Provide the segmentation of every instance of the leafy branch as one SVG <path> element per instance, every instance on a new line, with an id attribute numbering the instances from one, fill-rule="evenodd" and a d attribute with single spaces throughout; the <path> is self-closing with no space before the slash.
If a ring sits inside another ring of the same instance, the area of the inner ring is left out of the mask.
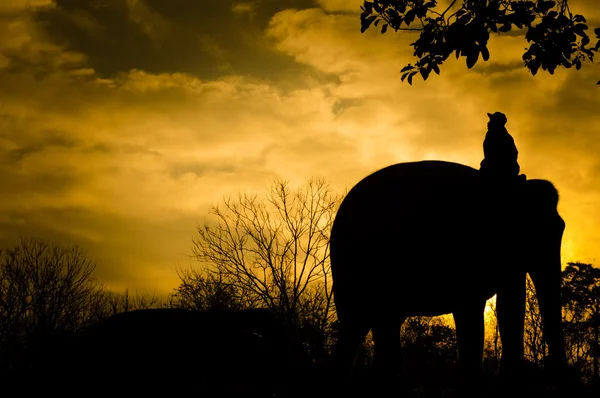
<path id="1" fill-rule="evenodd" d="M 386 33 L 389 28 L 399 31 L 412 31 L 420 33 L 418 39 L 410 44 L 414 49 L 414 56 L 419 58 L 414 65 L 410 64 L 401 69 L 402 81 L 406 80 L 412 85 L 413 78 L 418 72 L 425 81 L 432 72 L 440 74 L 440 67 L 446 59 L 454 53 L 456 58 L 465 57 L 467 68 L 472 68 L 481 58 L 487 62 L 490 57 L 488 42 L 492 33 L 500 34 L 509 32 L 514 28 L 526 30 L 525 39 L 530 44 L 523 54 L 524 64 L 534 76 L 541 69 L 553 74 L 557 67 L 580 69 L 585 60 L 594 61 L 594 56 L 600 49 L 600 28 L 594 29 L 596 44 L 591 47 L 591 40 L 587 33 L 588 27 L 586 19 L 583 15 L 572 13 L 568 5 L 568 0 L 539 0 L 535 1 L 521 0 L 463 0 L 461 5 L 457 6 L 455 0 L 442 11 L 438 9 L 438 0 L 376 0 L 364 2 L 361 15 L 361 33 L 365 32 L 369 27 L 381 25 L 381 34 Z"/>

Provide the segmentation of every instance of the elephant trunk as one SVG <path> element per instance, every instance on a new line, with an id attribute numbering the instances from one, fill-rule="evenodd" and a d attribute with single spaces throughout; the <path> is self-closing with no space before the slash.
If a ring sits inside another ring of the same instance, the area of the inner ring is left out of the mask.
<path id="1" fill-rule="evenodd" d="M 562 325 L 562 310 L 560 291 L 560 267 L 557 271 L 552 272 L 553 275 L 537 275 L 537 273 L 530 273 L 531 278 L 534 283 L 537 295 L 540 311 L 542 318 L 543 334 L 548 346 L 550 359 L 557 364 L 566 363 L 566 357 L 564 339 Z"/>
<path id="2" fill-rule="evenodd" d="M 531 278 L 534 284 L 539 305 L 540 312 L 542 319 L 543 335 L 548 346 L 549 356 L 546 363 L 556 370 L 564 370 L 567 365 L 562 319 L 562 311 L 561 288 L 562 276 L 560 256 L 560 245 L 564 228 L 564 222 L 561 220 L 563 227 L 560 231 L 560 235 L 557 242 L 552 242 L 552 247 L 550 250 L 546 249 L 546 255 L 542 255 L 542 263 L 540 267 L 536 267 L 529 272 Z M 557 237 L 553 237 L 555 241 Z"/>

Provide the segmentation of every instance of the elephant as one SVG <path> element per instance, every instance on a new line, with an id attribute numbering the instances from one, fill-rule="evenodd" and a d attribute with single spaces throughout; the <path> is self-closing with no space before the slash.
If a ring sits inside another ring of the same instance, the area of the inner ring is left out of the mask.
<path id="1" fill-rule="evenodd" d="M 547 180 L 530 179 L 501 188 L 484 179 L 478 170 L 462 164 L 433 160 L 395 164 L 376 171 L 358 182 L 345 196 L 335 216 L 330 235 L 330 255 L 334 298 L 339 324 L 339 333 L 334 354 L 337 369 L 347 375 L 352 368 L 357 348 L 371 329 L 374 343 L 374 366 L 384 374 L 395 376 L 401 373 L 400 327 L 407 317 L 452 314 L 456 325 L 459 369 L 459 386 L 475 386 L 481 375 L 484 340 L 484 312 L 486 301 L 496 295 L 498 321 L 503 350 L 500 366 L 503 381 L 513 380 L 521 374 L 524 352 L 523 344 L 526 274 L 534 281 L 543 322 L 543 333 L 549 348 L 548 362 L 560 368 L 567 365 L 562 326 L 560 293 L 561 279 L 561 243 L 565 223 L 557 211 L 558 193 L 553 184 Z"/>
<path id="2" fill-rule="evenodd" d="M 56 380 L 63 380 L 56 392 L 67 396 L 90 392 L 97 394 L 126 391 L 135 395 L 165 393 L 170 395 L 183 394 L 195 394 L 215 396 L 271 396 L 281 393 L 286 384 L 281 381 L 292 365 L 292 353 L 281 331 L 280 324 L 272 312 L 266 309 L 208 312 L 175 308 L 137 310 L 115 314 L 78 332 L 63 337 L 61 344 L 56 344 L 52 352 L 46 352 L 46 365 L 37 373 L 45 378 L 46 383 L 38 383 L 46 393 L 49 385 L 56 385 Z"/>

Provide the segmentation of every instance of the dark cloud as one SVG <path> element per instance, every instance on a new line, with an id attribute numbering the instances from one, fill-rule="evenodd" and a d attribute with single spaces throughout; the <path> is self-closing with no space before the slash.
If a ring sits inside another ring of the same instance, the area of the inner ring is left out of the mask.
<path id="1" fill-rule="evenodd" d="M 232 175 L 239 174 L 246 172 L 250 169 L 261 169 L 265 166 L 268 154 L 273 148 L 271 145 L 255 154 L 251 153 L 239 153 L 234 162 L 233 159 L 219 159 L 219 161 L 214 163 L 206 161 L 186 162 L 176 162 L 170 166 L 170 176 L 176 179 L 181 177 L 186 174 L 191 174 L 198 178 L 210 174 L 228 174 Z"/>
<path id="2" fill-rule="evenodd" d="M 30 173 L 24 172 L 13 166 L 8 165 L 0 166 L 0 178 L 3 182 L 0 185 L 0 194 L 5 205 L 12 201 L 16 204 L 24 204 L 23 200 L 28 201 L 33 200 L 32 196 L 49 195 L 56 196 L 67 192 L 83 183 L 85 179 L 80 172 L 66 167 L 56 167 L 50 170 L 41 170 L 34 173 Z"/>
<path id="3" fill-rule="evenodd" d="M 524 68 L 524 64 L 522 60 L 517 60 L 510 62 L 493 62 L 495 61 L 487 62 L 481 60 L 473 69 L 474 72 L 478 73 L 494 75 L 502 75 L 503 79 L 507 77 L 506 74 L 521 70 Z"/>
<path id="4" fill-rule="evenodd" d="M 345 112 L 348 108 L 360 105 L 362 101 L 358 99 L 342 99 L 344 98 L 337 100 L 332 106 L 332 113 L 337 116 L 339 116 Z"/>
<path id="5" fill-rule="evenodd" d="M 227 0 L 218 1 L 160 0 L 56 0 L 56 8 L 39 10 L 37 17 L 52 40 L 71 50 L 87 55 L 88 66 L 94 68 L 100 75 L 107 76 L 137 68 L 153 73 L 185 72 L 207 80 L 230 74 L 245 75 L 284 80 L 298 74 L 307 73 L 311 68 L 297 64 L 291 57 L 275 51 L 263 32 L 270 18 L 278 11 L 292 7 L 301 9 L 314 6 L 314 0 L 295 0 L 281 1 L 269 0 L 246 2 Z"/>
<path id="6" fill-rule="evenodd" d="M 77 144 L 75 140 L 60 134 L 50 132 L 36 141 L 23 141 L 21 145 L 13 143 L 10 148 L 0 148 L 0 188 L 0 194 L 4 200 L 3 205 L 12 200 L 16 200 L 30 194 L 43 195 L 58 195 L 76 187 L 85 181 L 85 176 L 80 170 L 69 167 L 65 164 L 56 164 L 51 169 L 37 164 L 36 156 L 44 156 L 46 151 L 61 150 L 67 153 L 75 148 Z M 5 138 L 0 135 L 0 139 Z"/>
<path id="7" fill-rule="evenodd" d="M 14 162 L 18 162 L 30 155 L 41 152 L 52 147 L 57 148 L 74 149 L 78 142 L 73 138 L 64 133 L 50 130 L 42 132 L 42 133 L 36 142 L 25 143 L 14 149 L 7 150 L 8 159 Z"/>

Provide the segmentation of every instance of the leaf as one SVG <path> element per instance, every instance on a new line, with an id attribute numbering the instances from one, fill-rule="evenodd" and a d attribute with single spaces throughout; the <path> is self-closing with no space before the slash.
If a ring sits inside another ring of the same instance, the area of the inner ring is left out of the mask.
<path id="1" fill-rule="evenodd" d="M 378 17 L 374 15 L 372 15 L 362 19 L 361 24 L 361 33 L 364 33 L 370 26 L 375 20 Z"/>
<path id="2" fill-rule="evenodd" d="M 383 25 L 381 30 L 381 34 L 382 34 L 386 33 L 388 26 L 387 22 L 386 24 Z"/>
<path id="3" fill-rule="evenodd" d="M 595 28 L 594 31 L 595 35 L 596 33 L 597 38 L 600 38 L 600 28 Z"/>
<path id="4" fill-rule="evenodd" d="M 426 68 L 420 68 L 419 71 L 423 79 L 423 80 L 427 80 L 428 77 L 430 73 L 430 70 Z"/>
<path id="5" fill-rule="evenodd" d="M 410 64 L 402 68 L 400 72 L 402 73 L 408 71 L 412 69 L 414 67 Z"/>
<path id="6" fill-rule="evenodd" d="M 472 48 L 467 55 L 466 60 L 466 64 L 469 69 L 471 69 L 476 63 L 479 58 L 479 49 L 477 48 Z"/>
<path id="7" fill-rule="evenodd" d="M 555 7 L 556 3 L 553 1 L 538 1 L 538 5 L 535 7 L 535 11 L 539 13 L 544 14 L 551 9 Z"/>
<path id="8" fill-rule="evenodd" d="M 586 34 L 582 39 L 582 46 L 584 46 L 584 47 L 590 43 L 590 39 L 589 38 Z"/>
<path id="9" fill-rule="evenodd" d="M 588 27 L 586 24 L 580 23 L 574 26 L 573 31 L 578 35 L 583 37 L 587 34 L 584 31 L 588 29 Z"/>
<path id="10" fill-rule="evenodd" d="M 438 65 L 437 63 L 433 63 L 431 66 L 435 73 L 438 75 L 440 74 L 440 70 Z"/>
<path id="11" fill-rule="evenodd" d="M 533 76 L 535 76 L 536 75 L 538 71 L 540 66 L 540 62 L 539 59 L 536 58 L 529 62 L 528 65 L 527 65 Z"/>
<path id="12" fill-rule="evenodd" d="M 504 25 L 497 29 L 501 32 L 505 33 L 510 31 L 512 26 L 511 25 L 510 23 L 505 23 Z"/>
<path id="13" fill-rule="evenodd" d="M 481 46 L 481 54 L 484 61 L 488 61 L 490 56 L 488 48 L 485 46 Z"/>
<path id="14" fill-rule="evenodd" d="M 409 86 L 410 85 L 412 85 L 412 79 L 414 75 L 413 74 L 409 74 L 408 79 Z"/>
<path id="15" fill-rule="evenodd" d="M 414 21 L 416 14 L 414 10 L 412 9 L 408 11 L 407 11 L 404 17 L 404 22 L 407 26 Z"/>

